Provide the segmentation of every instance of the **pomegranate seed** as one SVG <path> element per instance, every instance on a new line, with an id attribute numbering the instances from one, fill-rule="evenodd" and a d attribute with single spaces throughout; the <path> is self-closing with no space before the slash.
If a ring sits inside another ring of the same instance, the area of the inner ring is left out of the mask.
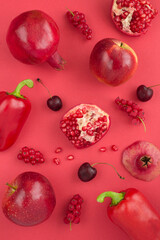
<path id="1" fill-rule="evenodd" d="M 59 153 L 62 152 L 62 148 L 61 147 L 57 147 L 59 148 L 56 148 L 55 153 Z"/>
<path id="2" fill-rule="evenodd" d="M 98 150 L 101 152 L 106 152 L 107 148 L 106 150 L 106 147 L 102 147 Z"/>
<path id="3" fill-rule="evenodd" d="M 60 159 L 58 158 L 53 158 L 53 162 L 57 165 L 60 165 Z"/>
<path id="4" fill-rule="evenodd" d="M 67 160 L 73 160 L 74 158 L 74 156 L 72 155 L 68 155 L 67 158 Z"/>
<path id="5" fill-rule="evenodd" d="M 118 151 L 118 147 L 116 145 L 112 145 L 111 148 L 113 151 Z"/>

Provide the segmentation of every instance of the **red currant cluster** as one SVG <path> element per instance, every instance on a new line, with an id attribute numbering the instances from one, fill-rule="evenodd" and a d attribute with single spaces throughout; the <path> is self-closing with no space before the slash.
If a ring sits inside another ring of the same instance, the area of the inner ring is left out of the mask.
<path id="1" fill-rule="evenodd" d="M 45 161 L 45 160 L 42 153 L 39 151 L 34 150 L 36 149 L 30 148 L 29 148 L 25 146 L 25 147 L 22 148 L 17 156 L 17 158 L 20 160 L 22 160 L 26 163 L 32 163 L 30 164 L 35 165 L 37 163 L 44 163 Z"/>
<path id="2" fill-rule="evenodd" d="M 85 15 L 82 13 L 77 12 L 79 11 L 73 11 L 75 12 L 68 11 L 67 14 L 67 16 L 69 20 L 72 24 L 72 25 L 80 30 L 83 35 L 85 35 L 87 40 L 91 40 L 92 38 L 92 31 L 86 23 Z"/>
<path id="3" fill-rule="evenodd" d="M 136 124 L 143 123 L 143 124 L 145 128 L 144 121 L 144 112 L 142 108 L 138 105 L 132 101 L 128 100 L 120 99 L 118 96 L 115 100 L 115 102 L 123 112 L 124 110 L 128 115 L 129 116 L 132 118 L 132 123 L 136 125 Z"/>
<path id="4" fill-rule="evenodd" d="M 71 226 L 71 222 L 72 223 L 78 224 L 80 222 L 81 206 L 83 202 L 83 201 L 82 197 L 78 194 L 77 194 L 73 196 L 68 205 L 67 210 L 66 217 L 65 215 L 64 221 L 66 224 L 70 224 Z"/>

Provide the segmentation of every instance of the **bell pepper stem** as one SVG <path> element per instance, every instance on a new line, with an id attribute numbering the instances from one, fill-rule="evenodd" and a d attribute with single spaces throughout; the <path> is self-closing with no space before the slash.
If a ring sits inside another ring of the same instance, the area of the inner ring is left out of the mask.
<path id="1" fill-rule="evenodd" d="M 25 99 L 25 97 L 24 96 L 20 94 L 21 89 L 25 86 L 26 86 L 30 88 L 34 87 L 32 86 L 34 85 L 32 80 L 28 79 L 21 81 L 17 86 L 15 90 L 12 92 L 7 94 L 11 95 L 16 96 L 14 97 Z"/>
<path id="2" fill-rule="evenodd" d="M 116 193 L 118 192 L 107 191 L 109 192 L 104 192 L 97 197 L 97 202 L 103 203 L 105 198 L 108 197 L 112 198 L 111 199 L 111 203 L 110 206 L 114 206 L 118 204 L 118 203 L 124 199 L 125 194 L 124 192 Z"/>

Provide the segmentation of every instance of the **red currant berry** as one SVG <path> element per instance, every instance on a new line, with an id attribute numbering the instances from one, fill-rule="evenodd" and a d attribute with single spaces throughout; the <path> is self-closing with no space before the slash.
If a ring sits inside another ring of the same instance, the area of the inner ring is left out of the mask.
<path id="1" fill-rule="evenodd" d="M 30 162 L 33 166 L 34 165 L 36 164 L 36 160 L 30 160 Z"/>
<path id="2" fill-rule="evenodd" d="M 27 163 L 31 162 L 30 161 L 29 158 L 24 158 L 24 162 Z"/>
<path id="3" fill-rule="evenodd" d="M 91 40 L 92 38 L 92 36 L 90 34 L 86 36 L 87 41 L 88 40 Z"/>
<path id="4" fill-rule="evenodd" d="M 29 155 L 29 151 L 22 151 L 22 154 L 23 158 L 30 156 Z"/>
<path id="5" fill-rule="evenodd" d="M 29 149 L 29 154 L 32 155 L 36 154 L 35 153 L 35 150 L 32 148 Z"/>
<path id="6" fill-rule="evenodd" d="M 78 201 L 76 199 L 72 198 L 70 202 L 71 204 L 76 205 L 77 205 Z"/>
<path id="7" fill-rule="evenodd" d="M 45 161 L 45 159 L 44 158 L 40 158 L 38 162 L 40 163 L 44 163 Z"/>
<path id="8" fill-rule="evenodd" d="M 29 148 L 25 146 L 25 147 L 22 148 L 22 151 L 28 151 L 29 149 Z"/>
<path id="9" fill-rule="evenodd" d="M 79 210 L 77 211 L 81 210 L 81 205 L 79 204 L 76 205 L 76 210 Z"/>
<path id="10" fill-rule="evenodd" d="M 82 21 L 82 19 L 85 19 L 85 14 L 81 13 L 79 13 L 80 20 Z"/>
<path id="11" fill-rule="evenodd" d="M 64 223 L 67 224 L 71 223 L 70 222 L 67 218 L 66 216 L 64 219 Z"/>
<path id="12" fill-rule="evenodd" d="M 79 213 L 81 212 L 75 209 L 73 210 L 73 214 L 75 217 L 80 216 L 81 213 Z"/>
<path id="13" fill-rule="evenodd" d="M 68 219 L 70 223 L 71 222 L 73 221 L 75 217 L 72 213 L 68 213 L 67 216 L 67 221 Z"/>
<path id="14" fill-rule="evenodd" d="M 23 159 L 23 157 L 21 153 L 20 152 L 17 156 L 18 159 L 21 160 Z"/>
<path id="15" fill-rule="evenodd" d="M 71 211 L 73 211 L 75 208 L 73 204 L 69 204 L 68 206 L 68 210 Z"/>
<path id="16" fill-rule="evenodd" d="M 78 224 L 80 223 L 80 219 L 81 218 L 77 217 L 73 220 L 73 223 Z"/>

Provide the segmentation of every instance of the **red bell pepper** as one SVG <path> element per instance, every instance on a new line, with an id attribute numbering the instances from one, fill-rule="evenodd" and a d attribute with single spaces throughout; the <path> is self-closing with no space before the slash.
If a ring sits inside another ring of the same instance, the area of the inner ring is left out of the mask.
<path id="1" fill-rule="evenodd" d="M 105 197 L 111 197 L 112 201 L 107 210 L 108 215 L 112 222 L 119 226 L 123 231 L 127 233 L 131 240 L 160 240 L 160 217 L 141 192 L 133 188 L 130 188 L 126 190 L 119 193 L 109 191 L 103 193 L 98 196 L 97 201 L 103 203 Z"/>
<path id="2" fill-rule="evenodd" d="M 16 140 L 30 112 L 31 108 L 31 104 L 29 100 L 27 98 L 20 94 L 21 88 L 26 85 L 30 88 L 34 87 L 33 86 L 33 81 L 29 79 L 28 79 L 19 83 L 17 87 L 14 91 L 10 93 L 6 92 L 0 92 L 0 151 L 2 151 L 8 149 Z"/>

